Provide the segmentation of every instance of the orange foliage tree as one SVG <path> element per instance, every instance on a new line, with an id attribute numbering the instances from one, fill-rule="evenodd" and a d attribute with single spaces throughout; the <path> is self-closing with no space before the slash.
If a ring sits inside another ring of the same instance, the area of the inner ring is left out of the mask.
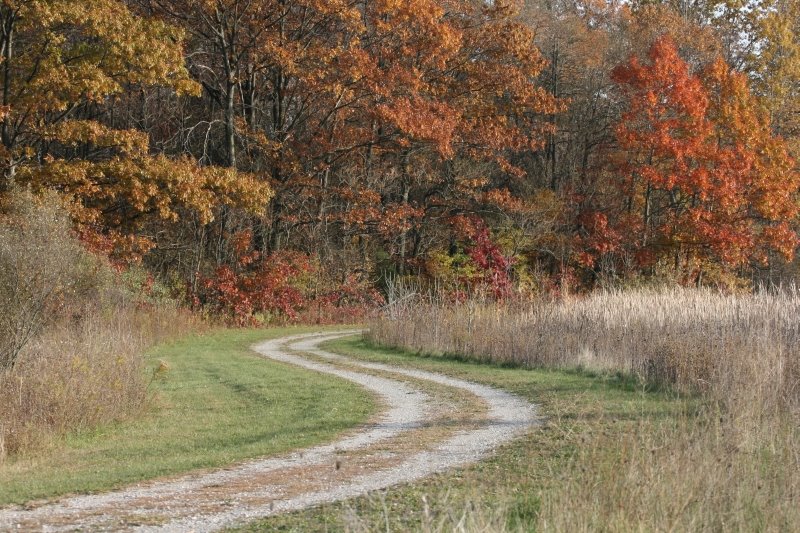
<path id="1" fill-rule="evenodd" d="M 519 173 L 506 156 L 539 146 L 543 127 L 540 115 L 557 111 L 555 100 L 532 81 L 545 64 L 533 43 L 533 33 L 516 20 L 516 8 L 508 2 L 483 3 L 435 0 L 348 2 L 309 0 L 208 1 L 182 0 L 178 2 L 153 1 L 145 3 L 173 23 L 182 25 L 191 35 L 189 69 L 203 86 L 219 117 L 205 122 L 218 124 L 226 140 L 216 161 L 267 175 L 275 191 L 265 232 L 255 231 L 259 248 L 276 250 L 289 244 L 293 235 L 309 235 L 308 243 L 329 231 L 403 239 L 420 218 L 446 204 L 482 200 L 487 190 L 498 186 L 485 176 L 460 176 L 450 163 L 459 157 L 490 162 L 506 172 Z M 194 152 L 197 157 L 211 157 L 205 143 Z"/>
<path id="2" fill-rule="evenodd" d="M 639 266 L 647 266 L 666 258 L 688 274 L 698 275 L 704 261 L 714 261 L 730 267 L 742 266 L 751 260 L 764 260 L 769 249 L 790 257 L 798 243 L 788 223 L 797 213 L 796 196 L 800 180 L 782 140 L 771 134 L 768 120 L 749 91 L 746 78 L 733 72 L 722 60 L 715 61 L 699 75 L 693 75 L 670 37 L 664 36 L 651 45 L 646 64 L 634 57 L 614 70 L 613 77 L 624 93 L 628 106 L 615 130 L 619 150 L 614 166 L 621 194 L 614 210 L 606 208 L 604 215 L 614 219 L 612 224 L 594 224 L 598 228 L 613 235 L 612 246 L 634 253 Z"/>
<path id="3" fill-rule="evenodd" d="M 91 247 L 128 259 L 143 255 L 155 274 L 189 281 L 190 291 L 210 306 L 239 319 L 265 313 L 299 317 L 316 303 L 374 300 L 366 289 L 384 274 L 426 273 L 426 265 L 453 260 L 462 241 L 472 264 L 503 298 L 517 281 L 530 287 L 582 273 L 586 282 L 602 271 L 653 272 L 667 264 L 690 279 L 712 262 L 738 269 L 794 253 L 798 167 L 790 156 L 796 145 L 772 134 L 794 135 L 793 26 L 766 12 L 740 16 L 733 2 L 698 4 L 678 12 L 672 3 L 516 0 L 4 0 L 0 4 L 0 195 L 14 184 L 58 191 L 68 197 L 80 234 Z M 760 96 L 751 95 L 747 79 L 728 67 L 749 68 Z M 297 287 L 303 298 L 280 298 L 281 290 Z M 797 0 L 769 0 L 768 4 L 794 9 Z M 661 33 L 690 36 L 680 47 Z M 500 254 L 500 244 L 517 258 L 513 266 Z M 739 42 L 740 28 L 757 39 Z M 472 220 L 468 233 L 453 220 Z M 280 267 L 300 263 L 299 257 L 314 268 Z"/>

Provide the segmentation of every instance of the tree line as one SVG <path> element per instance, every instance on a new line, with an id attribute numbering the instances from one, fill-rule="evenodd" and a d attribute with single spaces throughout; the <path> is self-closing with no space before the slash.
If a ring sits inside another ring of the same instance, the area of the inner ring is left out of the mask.
<path id="1" fill-rule="evenodd" d="M 156 279 L 195 304 L 245 320 L 265 311 L 293 317 L 305 305 L 362 307 L 380 300 L 380 283 L 392 276 L 417 276 L 451 288 L 454 295 L 483 289 L 496 297 L 665 278 L 676 282 L 733 286 L 793 279 L 797 243 L 800 131 L 800 4 L 797 0 L 692 0 L 623 2 L 606 0 L 3 0 L 0 9 L 0 169 L 0 197 L 20 188 L 60 193 L 83 243 L 122 268 L 141 262 Z"/>

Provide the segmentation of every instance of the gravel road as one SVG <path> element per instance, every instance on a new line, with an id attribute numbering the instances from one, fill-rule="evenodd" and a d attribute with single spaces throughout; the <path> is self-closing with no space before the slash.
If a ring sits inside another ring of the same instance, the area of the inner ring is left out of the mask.
<path id="1" fill-rule="evenodd" d="M 146 482 L 108 493 L 72 497 L 32 508 L 0 508 L 0 531 L 90 531 L 197 532 L 214 531 L 266 516 L 348 498 L 396 484 L 410 482 L 441 471 L 480 460 L 537 423 L 534 405 L 503 391 L 436 373 L 352 360 L 320 349 L 319 343 L 359 332 L 350 331 L 289 336 L 260 343 L 252 348 L 264 357 L 347 379 L 372 392 L 384 407 L 374 421 L 334 442 L 284 455 L 245 462 L 228 468 L 166 480 Z"/>

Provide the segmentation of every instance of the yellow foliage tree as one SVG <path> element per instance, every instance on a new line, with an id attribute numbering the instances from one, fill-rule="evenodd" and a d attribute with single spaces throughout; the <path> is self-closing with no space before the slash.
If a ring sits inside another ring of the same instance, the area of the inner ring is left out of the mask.
<path id="1" fill-rule="evenodd" d="M 15 182 L 38 189 L 55 189 L 74 198 L 73 212 L 82 233 L 103 234 L 105 241 L 122 241 L 122 234 L 134 234 L 136 228 L 148 215 L 174 221 L 184 209 L 194 211 L 202 221 L 212 219 L 214 203 L 242 203 L 249 208 L 264 204 L 269 199 L 269 189 L 250 176 L 232 176 L 229 170 L 200 167 L 190 160 L 173 161 L 151 153 L 148 135 L 140 131 L 115 128 L 115 99 L 139 87 L 161 86 L 180 94 L 199 95 L 199 85 L 190 79 L 184 64 L 183 32 L 171 25 L 133 13 L 122 0 L 3 0 L 0 6 L 0 121 L 0 173 L 0 194 Z"/>

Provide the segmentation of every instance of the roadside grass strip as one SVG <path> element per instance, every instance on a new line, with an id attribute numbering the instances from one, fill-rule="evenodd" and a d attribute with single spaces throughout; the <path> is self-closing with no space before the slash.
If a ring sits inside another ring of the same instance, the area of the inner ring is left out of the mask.
<path id="1" fill-rule="evenodd" d="M 145 480 L 223 466 L 260 456 L 277 454 L 327 441 L 366 422 L 377 407 L 372 395 L 353 383 L 261 357 L 250 349 L 252 343 L 266 339 L 320 330 L 316 327 L 261 330 L 222 330 L 159 346 L 148 354 L 148 367 L 162 369 L 151 383 L 149 411 L 140 419 L 127 421 L 93 431 L 73 434 L 37 455 L 10 459 L 0 469 L 0 508 L 11 504 L 40 505 L 42 500 L 72 494 L 84 494 L 109 490 Z"/>

